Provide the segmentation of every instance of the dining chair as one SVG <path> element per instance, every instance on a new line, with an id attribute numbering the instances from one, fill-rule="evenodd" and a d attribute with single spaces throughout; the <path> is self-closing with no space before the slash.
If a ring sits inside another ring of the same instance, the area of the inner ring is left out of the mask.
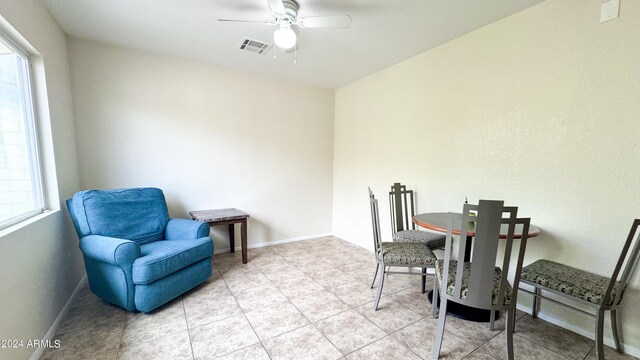
<path id="1" fill-rule="evenodd" d="M 494 312 L 502 310 L 506 311 L 507 359 L 514 359 L 513 336 L 517 295 L 517 287 L 512 287 L 508 280 L 510 274 L 514 279 L 514 284 L 518 283 L 526 246 L 530 222 L 530 218 L 517 218 L 517 207 L 504 207 L 504 201 L 480 200 L 478 205 L 464 204 L 459 232 L 473 238 L 471 248 L 467 248 L 467 241 L 458 241 L 457 258 L 462 260 L 469 251 L 471 255 L 470 262 L 458 261 L 454 260 L 452 255 L 453 245 L 453 219 L 447 230 L 443 260 L 437 260 L 435 268 L 436 272 L 433 299 L 440 297 L 439 317 L 433 348 L 433 358 L 438 359 L 443 339 L 448 301 L 452 301 L 463 305 L 492 311 L 491 328 L 493 329 Z M 521 226 L 521 241 L 514 241 L 515 226 Z M 501 232 L 507 234 L 506 239 L 500 239 Z M 516 254 L 515 261 L 512 261 L 512 253 Z M 501 230 L 501 226 L 507 226 L 506 230 Z M 496 266 L 497 262 L 501 267 Z"/>
<path id="2" fill-rule="evenodd" d="M 406 186 L 396 182 L 391 187 L 389 194 L 390 214 L 392 227 L 393 241 L 404 242 L 419 242 L 427 244 L 432 249 L 443 248 L 445 241 L 445 236 L 441 234 L 418 230 L 416 229 L 412 219 L 415 214 L 415 210 L 414 191 L 406 189 Z"/>
<path id="3" fill-rule="evenodd" d="M 426 269 L 435 267 L 436 257 L 433 252 L 426 244 L 410 242 L 382 242 L 381 239 L 379 214 L 378 201 L 369 187 L 369 194 L 372 222 L 374 245 L 374 252 L 376 260 L 376 268 L 371 286 L 373 288 L 379 271 L 382 272 L 379 283 L 377 295 L 374 304 L 374 310 L 377 311 L 382 292 L 386 274 L 396 274 L 419 275 L 426 277 Z M 422 268 L 422 273 L 408 271 L 412 267 Z M 391 270 L 398 267 L 407 268 L 407 271 L 393 271 Z"/>
<path id="4" fill-rule="evenodd" d="M 521 287 L 521 291 L 533 295 L 532 316 L 536 317 L 539 310 L 539 299 L 548 300 L 570 308 L 582 313 L 595 317 L 595 335 L 597 359 L 604 359 L 604 352 L 603 335 L 605 311 L 609 310 L 614 343 L 617 351 L 622 353 L 623 349 L 618 331 L 619 317 L 617 310 L 622 300 L 623 295 L 629 283 L 640 258 L 640 219 L 635 219 L 624 245 L 611 277 L 606 277 L 545 259 L 540 259 L 522 269 L 520 284 L 525 284 L 533 287 L 533 292 Z M 582 310 L 571 304 L 558 301 L 542 294 L 542 290 L 560 297 L 572 300 L 573 302 L 594 308 L 595 314 Z"/>

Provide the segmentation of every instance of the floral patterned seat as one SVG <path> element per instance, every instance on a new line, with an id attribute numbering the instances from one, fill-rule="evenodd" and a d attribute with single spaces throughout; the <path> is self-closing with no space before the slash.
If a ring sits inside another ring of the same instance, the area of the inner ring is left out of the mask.
<path id="1" fill-rule="evenodd" d="M 396 233 L 393 238 L 393 241 L 400 242 L 413 242 L 426 244 L 429 248 L 434 249 L 444 247 L 445 243 L 446 235 L 440 234 L 418 230 L 404 230 Z"/>
<path id="2" fill-rule="evenodd" d="M 381 242 L 381 251 L 382 261 L 386 264 L 398 264 L 422 266 L 429 267 L 433 267 L 436 261 L 436 257 L 431 249 L 426 245 L 422 243 L 392 242 Z"/>
<path id="3" fill-rule="evenodd" d="M 540 259 L 522 269 L 521 280 L 536 285 L 540 285 L 549 289 L 598 305 L 602 305 L 604 295 L 610 282 L 610 278 L 598 275 L 555 262 L 547 260 Z M 620 287 L 620 283 L 616 282 L 606 305 L 611 305 L 614 301 L 617 293 Z"/>
<path id="4" fill-rule="evenodd" d="M 457 261 L 453 260 L 450 260 L 449 265 L 449 271 L 446 292 L 449 295 L 454 296 L 455 284 L 455 280 L 457 272 Z M 461 298 L 466 299 L 468 294 L 469 286 L 469 281 L 472 263 L 468 262 L 463 265 L 463 273 L 461 289 Z M 497 306 L 498 302 L 500 279 L 502 275 L 502 271 L 499 267 L 495 267 L 492 294 L 492 304 Z M 443 283 L 444 261 L 442 260 L 438 260 L 435 265 L 436 273 L 441 290 Z M 508 282 L 504 285 L 506 286 L 501 304 L 505 305 L 510 304 L 512 288 Z"/>

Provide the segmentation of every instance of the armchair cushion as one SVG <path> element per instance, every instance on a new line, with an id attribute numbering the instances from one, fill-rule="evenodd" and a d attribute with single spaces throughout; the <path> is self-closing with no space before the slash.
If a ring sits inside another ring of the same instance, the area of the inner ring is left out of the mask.
<path id="1" fill-rule="evenodd" d="M 89 235 L 100 235 L 110 237 L 128 239 L 143 244 L 163 239 L 165 228 L 169 220 L 168 212 L 162 190 L 155 188 L 135 188 L 131 189 L 101 190 L 90 190 L 78 192 L 67 203 L 80 238 Z"/>
<path id="2" fill-rule="evenodd" d="M 213 252 L 213 243 L 209 237 L 202 237 L 197 239 L 167 240 L 157 241 L 140 246 L 141 252 L 141 256 L 133 262 L 132 276 L 134 284 L 149 284 L 178 270 L 188 266 L 201 260 L 212 256 Z"/>

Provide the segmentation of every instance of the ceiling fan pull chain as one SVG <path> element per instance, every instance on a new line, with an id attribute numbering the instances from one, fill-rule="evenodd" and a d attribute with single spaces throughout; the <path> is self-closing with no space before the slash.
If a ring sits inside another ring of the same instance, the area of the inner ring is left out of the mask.
<path id="1" fill-rule="evenodd" d="M 297 64 L 297 45 L 294 49 L 294 61 L 293 63 L 294 65 Z"/>

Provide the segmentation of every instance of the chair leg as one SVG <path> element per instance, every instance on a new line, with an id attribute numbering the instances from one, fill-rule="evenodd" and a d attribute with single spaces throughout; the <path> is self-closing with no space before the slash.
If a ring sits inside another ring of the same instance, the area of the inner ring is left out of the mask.
<path id="1" fill-rule="evenodd" d="M 496 311 L 492 310 L 490 310 L 490 330 L 493 331 L 495 330 L 495 319 Z"/>
<path id="2" fill-rule="evenodd" d="M 380 266 L 380 265 L 378 262 L 376 265 L 376 268 L 373 280 L 371 284 L 371 287 L 369 288 L 373 289 L 377 276 Z"/>
<path id="3" fill-rule="evenodd" d="M 604 360 L 604 349 L 603 340 L 604 318 L 604 310 L 599 309 L 596 316 L 596 325 L 595 334 L 596 350 L 597 360 Z"/>
<path id="4" fill-rule="evenodd" d="M 434 359 L 438 359 L 440 353 L 444 332 L 446 317 L 447 299 L 443 297 L 440 302 L 440 316 L 438 320 L 438 323 L 432 351 L 432 355 Z"/>
<path id="5" fill-rule="evenodd" d="M 386 271 L 384 271 L 386 268 L 383 262 L 382 266 L 383 270 L 383 274 L 381 274 L 381 278 L 378 291 L 374 305 L 374 311 L 377 311 L 381 296 L 384 282 L 385 276 Z"/>
<path id="6" fill-rule="evenodd" d="M 432 296 L 432 316 L 435 320 L 438 316 L 438 309 L 439 289 L 438 279 L 436 275 L 436 277 L 434 277 L 434 284 Z"/>
<path id="7" fill-rule="evenodd" d="M 623 353 L 623 348 L 622 348 L 618 333 L 618 321 L 617 311 L 616 309 L 612 309 L 611 311 L 610 309 L 611 317 L 611 324 L 613 335 L 613 337 L 616 349 L 619 353 Z"/>
<path id="8" fill-rule="evenodd" d="M 538 299 L 539 300 L 538 296 L 533 296 L 532 311 L 531 315 L 532 315 L 533 319 L 537 317 L 539 303 Z M 534 286 L 534 291 L 536 295 L 540 295 L 540 290 L 538 287 Z"/>
<path id="9" fill-rule="evenodd" d="M 515 317 L 515 308 L 507 310 L 505 327 L 506 331 L 507 339 L 507 360 L 514 360 L 513 338 Z"/>
<path id="10" fill-rule="evenodd" d="M 426 278 L 427 268 L 422 268 L 422 277 L 421 292 L 423 295 L 426 291 Z"/>

